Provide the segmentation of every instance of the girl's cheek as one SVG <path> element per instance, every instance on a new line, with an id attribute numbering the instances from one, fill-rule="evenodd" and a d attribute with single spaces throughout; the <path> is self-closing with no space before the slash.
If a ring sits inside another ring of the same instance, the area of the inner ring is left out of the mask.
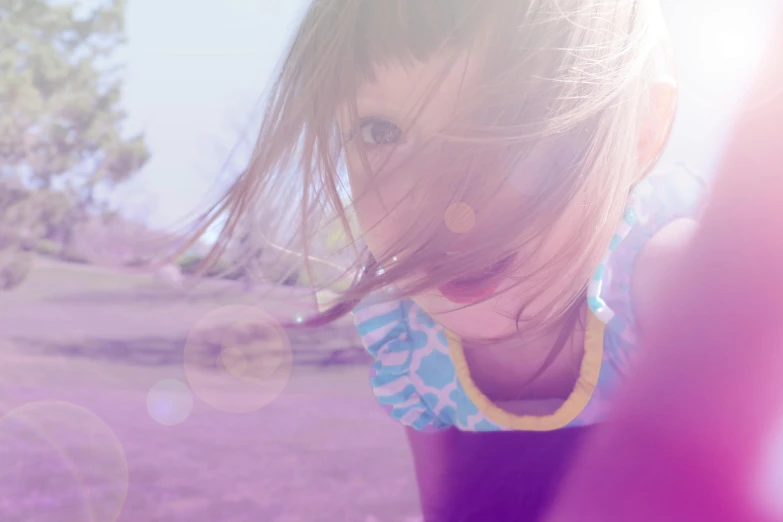
<path id="1" fill-rule="evenodd" d="M 397 255 L 402 247 L 401 236 L 407 225 L 400 213 L 396 212 L 387 213 L 379 203 L 367 205 L 360 213 L 360 224 L 362 231 L 362 237 L 372 253 L 377 258 L 388 257 Z"/>
<path id="2" fill-rule="evenodd" d="M 347 164 L 352 195 L 352 199 L 363 222 L 363 226 L 368 228 L 377 224 L 382 220 L 399 222 L 402 218 L 410 213 L 410 206 L 409 196 L 413 188 L 409 174 L 403 169 L 393 170 L 387 165 L 380 165 L 381 161 L 378 157 L 371 155 L 367 158 L 370 164 L 371 172 L 366 171 L 357 153 L 352 153 L 348 158 Z"/>

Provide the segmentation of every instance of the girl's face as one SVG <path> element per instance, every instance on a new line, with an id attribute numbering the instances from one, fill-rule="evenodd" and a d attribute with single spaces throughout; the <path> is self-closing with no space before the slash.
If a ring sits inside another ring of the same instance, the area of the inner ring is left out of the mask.
<path id="1" fill-rule="evenodd" d="M 408 228 L 412 217 L 419 215 L 432 195 L 422 189 L 424 178 L 430 176 L 450 176 L 448 171 L 438 171 L 438 159 L 415 154 L 416 148 L 447 126 L 450 119 L 469 96 L 477 78 L 477 62 L 465 54 L 449 67 L 446 77 L 440 77 L 447 63 L 444 58 L 436 57 L 429 61 L 411 66 L 390 65 L 377 68 L 373 82 L 363 83 L 356 94 L 360 131 L 351 135 L 348 111 L 342 111 L 339 118 L 343 135 L 350 136 L 346 145 L 346 157 L 354 205 L 365 242 L 376 257 L 388 251 Z M 490 299 L 455 297 L 452 285 L 446 285 L 415 297 L 415 301 L 441 325 L 464 338 L 487 339 L 509 335 L 516 331 L 516 316 L 522 303 L 526 305 L 525 314 L 537 314 L 555 295 L 569 295 L 584 284 L 573 273 L 566 271 L 545 283 L 536 302 L 530 302 L 530 284 L 541 284 L 540 280 L 513 286 L 513 273 L 506 273 L 494 282 L 498 285 Z M 525 203 L 525 190 L 510 178 L 508 187 L 500 187 L 489 208 L 476 213 L 476 222 L 458 240 L 459 244 L 477 246 L 492 232 L 498 218 Z M 544 260 L 567 244 L 583 218 L 583 196 L 578 194 L 537 248 L 533 260 Z M 392 172 L 388 178 L 371 180 L 361 161 L 355 140 L 362 140 L 367 159 L 375 173 L 381 168 Z M 547 152 L 542 145 L 532 156 L 545 156 Z M 412 113 L 417 114 L 410 126 L 400 123 L 409 120 Z M 445 157 L 442 165 L 453 165 Z M 527 274 L 534 267 L 524 267 Z M 449 220 L 448 213 L 440 219 Z M 608 245 L 612 229 L 606 239 Z"/>

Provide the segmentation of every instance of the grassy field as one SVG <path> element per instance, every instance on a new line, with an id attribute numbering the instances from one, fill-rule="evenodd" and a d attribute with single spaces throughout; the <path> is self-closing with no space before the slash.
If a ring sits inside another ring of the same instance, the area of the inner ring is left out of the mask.
<path id="1" fill-rule="evenodd" d="M 418 508 L 412 464 L 401 428 L 378 408 L 367 383 L 367 363 L 349 318 L 322 330 L 289 333 L 294 364 L 282 393 L 260 410 L 232 414 L 208 405 L 218 395 L 222 404 L 242 403 L 247 392 L 231 386 L 232 375 L 207 366 L 190 371 L 206 377 L 193 392 L 192 410 L 188 408 L 188 394 L 171 395 L 161 419 L 186 418 L 172 426 L 154 420 L 147 400 L 150 389 L 165 378 L 189 384 L 184 367 L 185 340 L 203 315 L 232 304 L 256 306 L 282 321 L 313 310 L 313 299 L 304 291 L 288 288 L 258 288 L 250 295 L 230 283 L 208 282 L 187 293 L 171 289 L 147 276 L 40 260 L 24 286 L 0 296 L 0 414 L 0 512 L 2 522 L 151 521 L 414 521 Z M 204 345 L 205 360 L 216 356 Z"/>

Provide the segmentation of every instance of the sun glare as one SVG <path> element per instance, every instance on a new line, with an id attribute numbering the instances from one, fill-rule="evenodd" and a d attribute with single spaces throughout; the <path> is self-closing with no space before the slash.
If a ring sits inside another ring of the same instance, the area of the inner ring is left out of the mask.
<path id="1" fill-rule="evenodd" d="M 752 7 L 743 3 L 731 3 L 717 2 L 709 7 L 705 5 L 694 12 L 688 23 L 687 36 L 683 38 L 682 45 L 674 51 L 679 54 L 678 61 L 683 78 L 704 102 L 712 102 L 717 97 L 734 94 L 737 89 L 743 89 L 741 82 L 752 76 L 761 58 L 768 35 L 763 9 Z"/>
<path id="2" fill-rule="evenodd" d="M 708 14 L 701 25 L 703 42 L 706 46 L 701 50 L 705 59 L 717 71 L 728 73 L 737 68 L 743 67 L 757 59 L 763 47 L 762 31 L 759 23 L 752 15 L 752 10 L 735 8 L 729 9 L 716 9 Z"/>

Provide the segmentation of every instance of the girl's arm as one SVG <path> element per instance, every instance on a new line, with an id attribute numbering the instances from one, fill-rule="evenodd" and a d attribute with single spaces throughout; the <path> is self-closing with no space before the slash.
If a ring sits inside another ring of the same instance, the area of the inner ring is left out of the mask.
<path id="1" fill-rule="evenodd" d="M 758 80 L 734 132 L 702 222 L 652 315 L 644 356 L 633 379 L 628 382 L 611 422 L 604 426 L 576 464 L 568 487 L 549 521 L 693 521 L 738 522 L 770 520 L 757 501 L 760 472 L 770 444 L 780 441 L 775 431 L 783 412 L 783 329 L 780 322 L 783 315 L 783 232 L 783 150 L 780 140 L 783 135 L 783 19 Z M 770 100 L 762 109 L 756 106 L 761 99 Z"/>

